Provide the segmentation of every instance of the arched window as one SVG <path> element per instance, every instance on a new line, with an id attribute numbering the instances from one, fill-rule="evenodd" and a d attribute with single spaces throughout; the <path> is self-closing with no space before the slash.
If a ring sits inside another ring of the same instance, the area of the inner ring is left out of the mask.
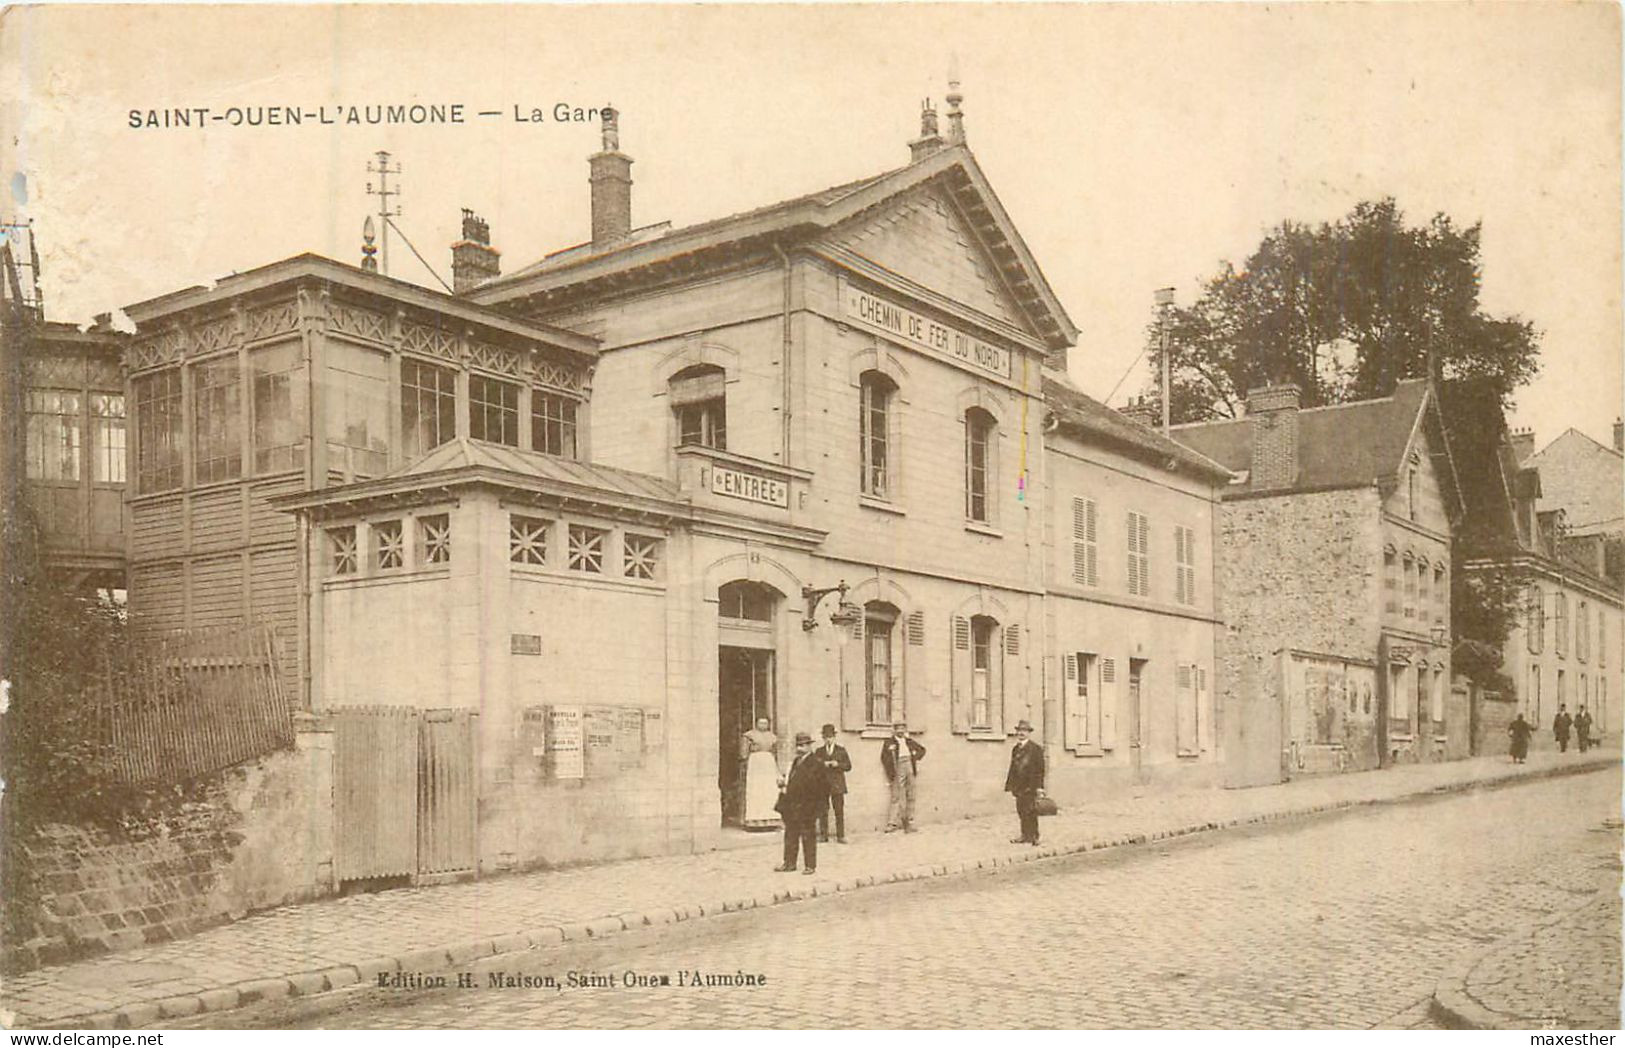
<path id="1" fill-rule="evenodd" d="M 892 496 L 893 490 L 895 448 L 891 436 L 891 409 L 896 387 L 888 377 L 878 371 L 869 371 L 860 376 L 860 398 L 861 490 L 863 494 L 884 499 Z"/>
<path id="2" fill-rule="evenodd" d="M 996 445 L 996 422 L 991 414 L 981 408 L 970 408 L 965 415 L 965 465 L 966 519 L 976 522 L 987 523 L 991 521 L 990 477 L 994 472 L 993 455 Z"/>
<path id="3" fill-rule="evenodd" d="M 763 622 L 771 621 L 778 592 L 766 584 L 745 580 L 738 580 L 722 585 L 719 590 L 718 617 Z"/>
<path id="4" fill-rule="evenodd" d="M 896 627 L 899 616 L 897 608 L 887 603 L 875 601 L 866 604 L 864 610 L 865 680 L 866 714 L 868 723 L 874 725 L 888 725 L 903 717 L 897 662 Z"/>
<path id="5" fill-rule="evenodd" d="M 679 446 L 701 446 L 726 450 L 726 428 L 725 373 L 718 366 L 701 364 L 682 369 L 669 380 L 669 392 L 677 426 Z"/>
<path id="6" fill-rule="evenodd" d="M 1001 684 L 1000 676 L 1001 662 L 1000 632 L 997 621 L 987 616 L 978 615 L 971 618 L 971 729 L 986 729 L 992 727 L 993 708 L 999 699 Z"/>

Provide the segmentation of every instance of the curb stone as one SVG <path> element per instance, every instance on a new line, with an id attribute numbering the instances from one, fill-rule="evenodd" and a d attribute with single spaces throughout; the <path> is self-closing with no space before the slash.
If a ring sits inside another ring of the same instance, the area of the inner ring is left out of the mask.
<path id="1" fill-rule="evenodd" d="M 1153 839 L 1217 831 L 1405 801 L 1410 799 L 1508 786 L 1612 768 L 1618 762 L 1599 760 L 1545 768 L 1526 774 L 1490 778 L 1482 777 L 1381 797 L 1367 797 L 1285 809 L 1199 824 L 1188 830 L 1129 834 L 1018 854 L 993 855 L 956 864 L 916 866 L 891 872 L 856 876 L 848 890 L 952 875 L 977 869 L 990 870 L 1104 849 L 1142 845 Z M 540 928 L 472 945 L 484 950 L 478 958 L 520 951 L 517 944 L 522 937 L 532 948 L 553 946 L 563 942 L 598 940 L 638 927 L 660 923 L 638 913 L 639 922 L 612 916 Z M 375 984 L 378 974 L 392 974 L 411 964 L 424 963 L 423 972 L 457 965 L 450 948 L 435 948 L 397 957 L 379 957 L 351 966 L 342 965 L 321 971 L 329 991 Z M 203 1012 L 218 1014 L 294 995 L 309 994 L 286 977 L 255 980 L 199 994 Z M 112 1017 L 116 1028 L 146 1027 L 163 1016 L 157 1003 L 139 1002 L 106 1012 L 52 1019 L 53 1026 L 86 1028 Z M 675 922 L 719 915 L 737 908 L 761 908 L 764 904 L 755 898 L 741 907 L 714 901 L 676 907 L 670 912 Z M 841 892 L 838 883 L 822 893 L 809 886 L 773 892 L 773 905 Z M 1488 1016 L 1487 1012 L 1445 986 L 1445 997 L 1465 1006 L 1458 1021 L 1465 1022 L 1475 1007 Z M 1435 1005 L 1446 1010 L 1436 993 Z"/>

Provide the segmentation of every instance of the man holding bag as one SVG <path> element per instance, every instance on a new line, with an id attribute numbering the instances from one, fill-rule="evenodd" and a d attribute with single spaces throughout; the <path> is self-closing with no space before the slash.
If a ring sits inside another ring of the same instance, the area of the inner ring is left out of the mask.
<path id="1" fill-rule="evenodd" d="M 1020 720 L 1016 726 L 1018 742 L 1013 746 L 1005 790 L 1014 794 L 1017 812 L 1020 823 L 1020 837 L 1011 839 L 1011 843 L 1039 844 L 1039 827 L 1037 809 L 1038 798 L 1042 794 L 1045 780 L 1045 764 L 1042 746 L 1031 740 L 1032 726 L 1027 720 Z"/>

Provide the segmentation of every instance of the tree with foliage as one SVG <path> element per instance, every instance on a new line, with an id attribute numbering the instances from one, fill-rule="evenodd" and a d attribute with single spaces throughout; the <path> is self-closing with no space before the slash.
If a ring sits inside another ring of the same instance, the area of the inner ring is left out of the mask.
<path id="1" fill-rule="evenodd" d="M 1479 309 L 1480 223 L 1463 229 L 1442 213 L 1423 226 L 1409 227 L 1393 198 L 1358 203 L 1344 218 L 1315 227 L 1287 220 L 1270 232 L 1239 269 L 1228 261 L 1206 282 L 1196 302 L 1170 310 L 1171 413 L 1176 422 L 1240 417 L 1248 390 L 1287 379 L 1300 385 L 1304 407 L 1385 396 L 1400 379 L 1427 375 L 1431 359 L 1439 379 L 1485 379 L 1503 401 L 1536 373 L 1539 335 L 1531 324 L 1516 317 L 1496 318 Z M 1160 326 L 1155 319 L 1148 329 L 1152 376 L 1147 388 L 1150 400 L 1159 406 Z"/>

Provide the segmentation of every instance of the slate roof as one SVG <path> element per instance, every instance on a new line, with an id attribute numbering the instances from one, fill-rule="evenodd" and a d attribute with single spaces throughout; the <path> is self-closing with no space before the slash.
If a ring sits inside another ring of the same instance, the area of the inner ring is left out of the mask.
<path id="1" fill-rule="evenodd" d="M 1072 428 L 1088 436 L 1119 447 L 1162 465 L 1171 459 L 1178 465 L 1214 480 L 1227 480 L 1231 473 L 1227 467 L 1164 436 L 1156 430 L 1134 421 L 1088 396 L 1065 380 L 1046 373 L 1043 384 L 1043 397 L 1059 423 L 1065 428 Z"/>
<path id="2" fill-rule="evenodd" d="M 378 495 L 421 490 L 442 484 L 482 479 L 529 489 L 541 488 L 547 492 L 633 504 L 657 503 L 685 507 L 689 504 L 674 483 L 663 478 L 467 438 L 461 438 L 442 444 L 417 460 L 382 477 L 276 500 L 285 509 L 334 501 L 353 501 Z"/>
<path id="3" fill-rule="evenodd" d="M 1401 380 L 1389 397 L 1300 410 L 1298 414 L 1299 438 L 1298 447 L 1299 473 L 1293 486 L 1272 493 L 1362 488 L 1398 473 L 1413 430 L 1427 400 L 1428 382 L 1424 379 Z M 1173 439 L 1239 473 L 1251 470 L 1251 420 L 1244 419 L 1188 424 L 1172 427 Z M 1232 496 L 1252 491 L 1250 482 L 1230 486 L 1225 494 Z"/>
<path id="4" fill-rule="evenodd" d="M 662 225 L 642 227 L 624 239 L 608 245 L 583 244 L 557 252 L 519 270 L 481 284 L 467 294 L 471 300 L 494 305 L 535 294 L 545 294 L 598 281 L 619 281 L 626 273 L 646 267 L 680 265 L 701 253 L 731 245 L 779 243 L 820 234 L 921 184 L 941 178 L 991 253 L 1016 302 L 1031 316 L 1043 339 L 1052 349 L 1072 344 L 1078 332 L 967 147 L 952 144 L 902 167 L 729 216 L 679 228 Z"/>

